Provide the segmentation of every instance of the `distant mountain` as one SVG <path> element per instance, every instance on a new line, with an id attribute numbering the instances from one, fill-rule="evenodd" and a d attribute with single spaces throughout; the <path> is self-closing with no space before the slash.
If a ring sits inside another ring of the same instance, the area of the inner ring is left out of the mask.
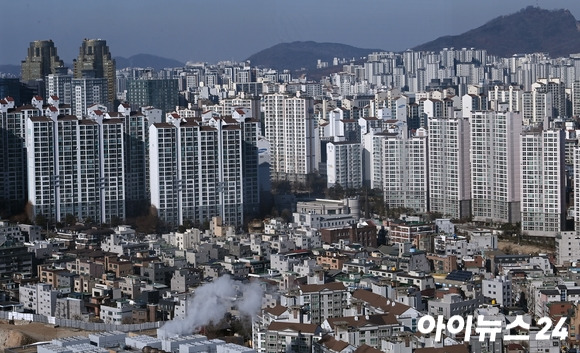
<path id="1" fill-rule="evenodd" d="M 21 66 L 19 65 L 0 65 L 0 74 L 5 74 L 12 75 L 15 77 L 20 77 L 21 73 Z"/>
<path id="2" fill-rule="evenodd" d="M 302 42 L 298 41 L 290 43 L 282 43 L 278 44 L 254 54 L 248 58 L 252 66 L 267 67 L 279 70 L 283 69 L 296 70 L 303 68 L 310 69 L 316 68 L 317 60 L 320 59 L 327 62 L 332 65 L 333 58 L 358 59 L 376 51 L 384 51 L 380 49 L 364 49 L 342 44 L 334 43 L 319 43 L 311 41 Z"/>
<path id="3" fill-rule="evenodd" d="M 445 47 L 486 49 L 490 54 L 507 57 L 520 53 L 547 52 L 553 57 L 566 56 L 572 53 L 580 53 L 580 24 L 568 10 L 547 10 L 530 6 L 514 14 L 498 17 L 479 27 L 459 35 L 451 36 L 445 36 L 413 48 L 418 51 L 438 51 Z"/>
<path id="4" fill-rule="evenodd" d="M 157 56 L 148 54 L 138 54 L 132 56 L 128 58 L 120 57 L 115 57 L 116 65 L 116 69 L 121 69 L 131 67 L 137 67 L 144 68 L 151 67 L 157 70 L 168 68 L 179 67 L 183 67 L 185 64 L 176 60 Z"/>

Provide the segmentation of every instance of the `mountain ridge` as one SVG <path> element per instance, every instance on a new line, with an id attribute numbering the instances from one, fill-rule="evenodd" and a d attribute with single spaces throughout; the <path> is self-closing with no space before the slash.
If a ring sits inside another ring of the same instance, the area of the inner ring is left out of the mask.
<path id="1" fill-rule="evenodd" d="M 186 64 L 174 59 L 157 56 L 158 55 L 140 53 L 133 55 L 128 58 L 120 57 L 121 56 L 114 57 L 116 64 L 116 69 L 121 69 L 131 67 L 135 67 L 146 68 L 151 67 L 156 70 L 160 70 L 165 68 L 182 67 Z"/>
<path id="2" fill-rule="evenodd" d="M 533 6 L 529 6 L 515 13 L 497 17 L 480 26 L 458 35 L 443 36 L 436 39 L 411 48 L 418 51 L 438 51 L 444 48 L 468 48 L 485 49 L 489 54 L 506 57 L 522 53 L 545 52 L 554 58 L 580 52 L 580 24 L 567 9 L 548 10 Z"/>
<path id="3" fill-rule="evenodd" d="M 338 43 L 320 43 L 312 41 L 295 41 L 287 43 L 280 43 L 260 51 L 252 55 L 246 59 L 253 65 L 261 67 L 267 67 L 279 70 L 286 69 L 294 71 L 302 68 L 309 69 L 316 68 L 317 59 L 328 62 L 331 66 L 333 58 L 346 59 L 357 59 L 361 57 L 377 51 L 384 51 L 381 49 L 366 49 Z"/>

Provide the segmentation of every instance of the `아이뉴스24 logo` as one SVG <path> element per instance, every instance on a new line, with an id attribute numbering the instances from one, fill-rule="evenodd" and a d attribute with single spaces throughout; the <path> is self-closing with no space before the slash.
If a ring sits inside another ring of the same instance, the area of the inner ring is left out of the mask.
<path id="1" fill-rule="evenodd" d="M 420 333 L 427 334 L 431 334 L 435 329 L 435 341 L 441 342 L 442 334 L 445 330 L 450 334 L 456 334 L 465 331 L 464 340 L 466 343 L 470 340 L 473 324 L 473 315 L 468 315 L 466 319 L 458 315 L 451 316 L 445 325 L 443 316 L 439 315 L 436 321 L 433 316 L 427 315 L 420 318 L 418 322 L 418 329 Z M 552 327 L 552 320 L 547 317 L 542 317 L 537 323 L 541 328 L 536 334 L 534 340 L 566 339 L 569 334 L 565 325 L 567 319 L 564 317 L 561 318 L 551 332 L 549 332 Z M 482 343 L 487 335 L 491 341 L 495 341 L 497 335 L 502 334 L 503 330 L 501 320 L 488 320 L 482 315 L 478 315 L 476 322 L 475 331 L 479 336 L 479 341 Z M 508 333 L 513 329 L 519 328 L 523 331 L 530 331 L 530 324 L 525 322 L 522 315 L 517 315 L 515 320 L 505 327 L 505 331 Z M 507 334 L 502 336 L 504 341 L 530 341 L 530 335 L 525 335 L 521 334 L 515 335 Z"/>

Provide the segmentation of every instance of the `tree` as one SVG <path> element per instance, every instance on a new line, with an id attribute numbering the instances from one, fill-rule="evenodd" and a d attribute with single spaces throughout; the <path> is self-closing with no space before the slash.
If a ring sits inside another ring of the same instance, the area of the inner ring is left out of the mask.
<path id="1" fill-rule="evenodd" d="M 75 216 L 73 214 L 67 213 L 69 214 L 66 214 L 64 222 L 66 226 L 71 226 L 75 225 L 77 220 Z"/>
<path id="2" fill-rule="evenodd" d="M 122 219 L 117 216 L 112 216 L 111 219 L 110 223 L 111 227 L 116 227 L 122 224 Z"/>
<path id="3" fill-rule="evenodd" d="M 315 196 L 323 196 L 327 187 L 327 183 L 326 178 L 322 176 L 317 172 L 313 173 L 309 173 L 307 176 L 307 183 L 306 181 L 308 191 Z"/>
<path id="4" fill-rule="evenodd" d="M 327 198 L 337 200 L 343 199 L 345 196 L 345 192 L 343 188 L 340 184 L 336 184 L 329 188 L 328 187 L 326 194 Z"/>
<path id="5" fill-rule="evenodd" d="M 48 219 L 42 214 L 37 214 L 35 218 L 35 224 L 40 227 L 44 229 L 45 228 L 47 228 L 48 224 Z"/>
<path id="6" fill-rule="evenodd" d="M 283 209 L 280 216 L 281 216 L 283 220 L 287 223 L 293 222 L 292 221 L 293 217 L 292 212 L 288 209 Z"/>
<path id="7" fill-rule="evenodd" d="M 388 217 L 392 219 L 398 219 L 403 214 L 410 214 L 414 211 L 412 209 L 403 207 L 398 207 L 394 208 L 390 208 L 386 211 L 387 217 Z"/>
<path id="8" fill-rule="evenodd" d="M 272 182 L 272 192 L 275 194 L 287 194 L 291 192 L 292 188 L 291 184 L 290 182 L 286 180 L 281 180 L 283 181 L 276 181 Z"/>

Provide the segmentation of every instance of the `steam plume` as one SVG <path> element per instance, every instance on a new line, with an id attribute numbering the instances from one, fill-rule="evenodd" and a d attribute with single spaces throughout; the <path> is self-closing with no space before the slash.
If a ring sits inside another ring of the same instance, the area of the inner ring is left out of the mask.
<path id="1" fill-rule="evenodd" d="M 258 283 L 245 284 L 231 279 L 229 275 L 225 275 L 212 282 L 199 287 L 195 292 L 194 296 L 187 303 L 187 313 L 185 319 L 175 320 L 169 321 L 158 330 L 158 336 L 161 338 L 168 338 L 191 333 L 208 324 L 220 321 L 232 306 L 236 307 L 241 314 L 253 318 L 260 308 L 263 294 L 262 289 Z M 241 299 L 236 299 L 239 291 L 242 295 Z"/>

